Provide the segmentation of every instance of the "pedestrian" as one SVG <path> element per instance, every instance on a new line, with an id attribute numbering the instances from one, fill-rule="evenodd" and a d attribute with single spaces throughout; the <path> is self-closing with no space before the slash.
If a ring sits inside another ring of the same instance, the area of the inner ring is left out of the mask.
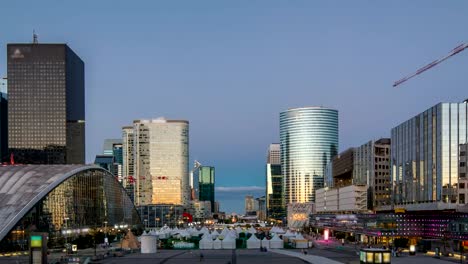
<path id="1" fill-rule="evenodd" d="M 203 253 L 200 253 L 200 261 L 201 263 L 204 259 L 204 257 Z"/>

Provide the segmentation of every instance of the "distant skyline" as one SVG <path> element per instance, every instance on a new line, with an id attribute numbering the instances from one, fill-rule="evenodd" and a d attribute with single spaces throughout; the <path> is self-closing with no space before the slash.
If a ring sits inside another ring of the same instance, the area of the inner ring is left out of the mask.
<path id="1" fill-rule="evenodd" d="M 84 60 L 86 73 L 86 160 L 91 164 L 95 155 L 101 153 L 104 139 L 121 137 L 121 126 L 132 124 L 133 120 L 161 117 L 190 120 L 190 165 L 195 158 L 203 164 L 216 167 L 216 200 L 221 201 L 221 211 L 243 213 L 245 194 L 264 195 L 266 154 L 269 144 L 279 142 L 279 113 L 293 107 L 324 106 L 339 110 L 339 151 L 382 137 L 389 137 L 392 128 L 439 102 L 460 102 L 468 98 L 467 51 L 462 52 L 442 64 L 396 88 L 392 87 L 393 82 L 413 72 L 420 67 L 446 54 L 456 46 L 468 40 L 465 27 L 468 1 L 408 1 L 398 0 L 389 2 L 363 1 L 240 1 L 232 2 L 208 1 L 175 1 L 165 2 L 139 1 L 137 5 L 124 1 L 81 1 L 77 2 L 44 0 L 24 2 L 10 1 L 1 3 L 0 30 L 0 77 L 6 76 L 6 43 L 32 42 L 33 28 L 39 36 L 39 43 L 66 43 Z"/>

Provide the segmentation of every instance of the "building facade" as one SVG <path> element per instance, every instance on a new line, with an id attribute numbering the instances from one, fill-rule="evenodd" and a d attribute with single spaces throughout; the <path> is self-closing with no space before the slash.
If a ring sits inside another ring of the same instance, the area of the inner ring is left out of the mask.
<path id="1" fill-rule="evenodd" d="M 353 181 L 354 156 L 354 152 L 355 152 L 354 148 L 351 148 L 339 154 L 332 158 L 332 169 L 333 185 L 336 187 L 343 187 L 347 186 L 352 185 Z"/>
<path id="2" fill-rule="evenodd" d="M 280 113 L 280 130 L 281 162 L 282 174 L 284 178 L 284 200 L 285 204 L 296 202 L 302 203 L 315 201 L 315 189 L 323 187 L 324 181 L 324 174 L 326 166 L 337 153 L 338 145 L 338 111 L 333 109 L 318 107 L 307 107 L 303 108 L 296 108 Z"/>
<path id="3" fill-rule="evenodd" d="M 8 109 L 9 149 L 14 154 L 16 163 L 35 164 L 85 164 L 85 89 L 84 62 L 65 44 L 7 44 L 8 95 L 9 99 Z"/>
<path id="4" fill-rule="evenodd" d="M 215 169 L 214 167 L 206 166 L 201 166 L 197 169 L 199 170 L 198 176 L 199 182 L 199 201 L 209 201 L 210 203 L 211 212 L 214 212 L 215 204 Z"/>
<path id="5" fill-rule="evenodd" d="M 0 81 L 0 163 L 7 161 L 9 157 L 8 152 L 8 109 L 7 86 L 7 82 L 6 78 L 1 80 Z"/>
<path id="6" fill-rule="evenodd" d="M 440 103 L 392 129 L 391 134 L 391 169 L 393 185 L 393 203 L 399 205 L 429 203 L 454 204 L 458 202 L 457 191 L 459 173 L 459 145 L 467 143 L 467 120 L 468 102 L 459 103 Z"/>
<path id="7" fill-rule="evenodd" d="M 113 226 L 112 230 L 108 230 L 109 234 L 125 233 L 129 228 L 138 235 L 141 231 L 142 226 L 136 209 L 117 180 L 108 172 L 96 166 L 80 165 L 19 165 L 0 167 L 0 180 L 3 184 L 0 188 L 0 253 L 25 250 L 29 248 L 29 239 L 31 232 L 48 232 L 48 247 L 53 248 L 63 247 L 66 241 L 70 242 L 82 236 L 102 232 L 105 226 Z M 104 243 L 104 241 L 97 241 L 97 243 Z"/>
<path id="8" fill-rule="evenodd" d="M 113 158 L 113 164 L 111 165 L 109 169 L 122 184 L 123 182 L 123 146 L 122 139 L 106 139 L 104 140 L 103 149 L 103 155 L 97 155 L 100 156 L 112 156 Z"/>
<path id="9" fill-rule="evenodd" d="M 391 199 L 391 187 L 390 164 L 390 154 L 391 142 L 390 138 L 382 138 L 377 140 L 372 140 L 356 148 L 355 147 L 354 160 L 353 183 L 355 185 L 368 185 L 369 210 L 382 206 L 390 205 Z"/>
<path id="10" fill-rule="evenodd" d="M 253 196 L 252 195 L 249 195 L 245 196 L 245 214 L 248 215 L 255 215 L 257 209 L 255 205 L 255 200 Z"/>
<path id="11" fill-rule="evenodd" d="M 268 149 L 266 169 L 266 213 L 268 218 L 279 220 L 283 219 L 285 217 L 286 213 L 283 197 L 283 178 L 281 170 L 280 148 L 280 144 L 271 144 Z"/>
<path id="12" fill-rule="evenodd" d="M 468 144 L 460 144 L 459 149 L 459 176 L 458 181 L 459 179 L 458 186 L 458 203 L 463 205 L 467 203 L 468 197 L 468 181 L 467 174 L 468 154 L 467 156 L 468 150 Z"/>
<path id="13" fill-rule="evenodd" d="M 134 164 L 135 182 L 134 186 L 135 200 L 136 205 L 165 204 L 169 204 L 189 206 L 190 194 L 188 161 L 189 151 L 189 125 L 188 121 L 182 120 L 168 120 L 162 118 L 151 120 L 138 120 L 134 121 Z"/>
<path id="14" fill-rule="evenodd" d="M 122 128 L 122 167 L 123 165 L 122 172 L 123 182 L 124 187 L 130 186 L 134 186 L 134 131 L 132 126 L 126 126 Z"/>
<path id="15" fill-rule="evenodd" d="M 363 213 L 368 211 L 367 206 L 367 189 L 366 185 L 349 185 L 349 186 L 338 188 L 324 188 L 317 190 L 316 211 L 318 213 Z"/>

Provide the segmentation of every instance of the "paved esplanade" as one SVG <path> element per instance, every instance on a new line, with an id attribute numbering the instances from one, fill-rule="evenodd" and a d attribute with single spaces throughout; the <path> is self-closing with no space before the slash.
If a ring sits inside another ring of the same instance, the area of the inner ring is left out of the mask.
<path id="1" fill-rule="evenodd" d="M 235 250 L 235 256 L 233 256 L 233 250 L 161 250 L 154 254 L 136 254 L 128 255 L 124 257 L 105 259 L 102 263 L 131 264 L 141 263 L 156 264 L 188 264 L 192 263 L 221 264 L 231 263 L 244 264 L 281 264 L 285 263 L 298 264 L 309 263 L 301 259 L 271 252 L 260 252 L 260 250 Z M 200 251 L 203 255 L 203 258 L 200 262 Z"/>

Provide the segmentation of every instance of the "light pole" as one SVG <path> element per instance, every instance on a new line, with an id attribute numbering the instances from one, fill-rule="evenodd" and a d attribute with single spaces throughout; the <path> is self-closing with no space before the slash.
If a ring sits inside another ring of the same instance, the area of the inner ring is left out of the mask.
<path id="1" fill-rule="evenodd" d="M 68 237 L 67 231 L 68 233 L 68 226 L 67 222 L 69 219 L 69 217 L 64 217 L 65 225 L 64 235 L 65 237 L 65 243 L 66 255 L 68 255 L 68 242 L 67 235 Z"/>
<path id="2" fill-rule="evenodd" d="M 107 230 L 107 223 L 109 222 L 105 221 L 104 220 L 105 227 L 105 231 L 104 229 L 105 235 L 105 240 L 104 240 L 106 247 L 108 245 Z"/>

